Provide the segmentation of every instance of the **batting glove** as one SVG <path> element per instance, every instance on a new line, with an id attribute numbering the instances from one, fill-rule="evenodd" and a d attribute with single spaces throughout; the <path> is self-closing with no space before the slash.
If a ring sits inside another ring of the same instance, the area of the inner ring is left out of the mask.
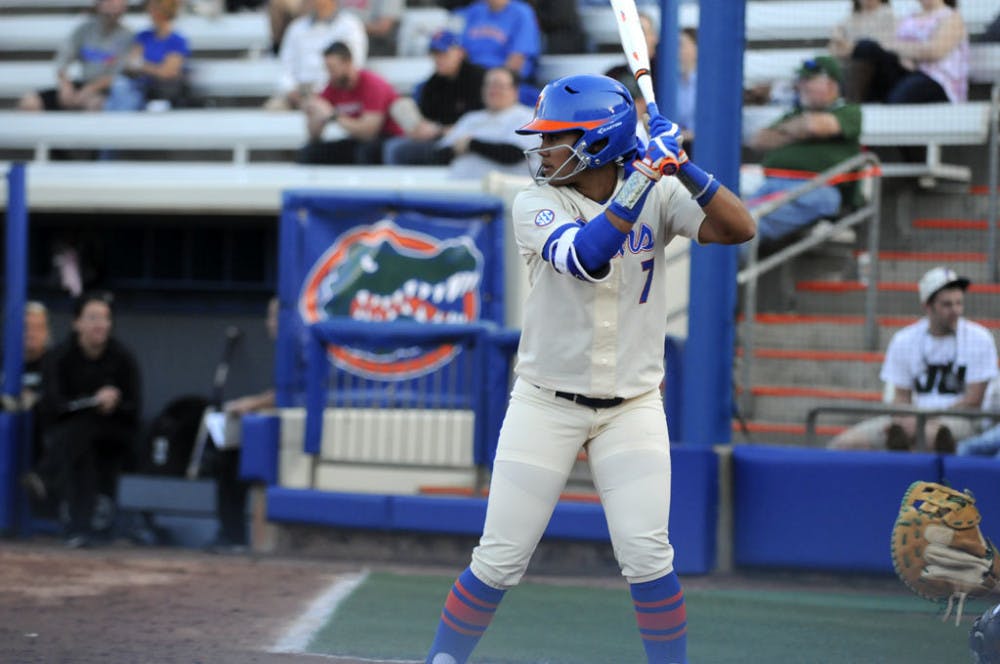
<path id="1" fill-rule="evenodd" d="M 650 120 L 651 149 L 654 144 L 660 145 L 664 153 L 670 153 L 663 165 L 663 172 L 669 175 L 676 174 L 682 184 L 701 206 L 705 206 L 714 196 L 720 185 L 711 174 L 707 173 L 690 161 L 682 146 L 683 139 L 679 126 L 661 115 L 655 103 L 649 103 L 648 108 Z M 675 161 L 671 162 L 668 157 L 672 156 Z"/>
<path id="2" fill-rule="evenodd" d="M 650 141 L 643 159 L 633 164 L 636 169 L 651 179 L 658 180 L 663 174 L 674 175 L 682 164 L 688 160 L 687 155 L 680 146 L 682 141 L 680 127 L 662 116 L 653 102 L 649 105 L 650 125 Z"/>

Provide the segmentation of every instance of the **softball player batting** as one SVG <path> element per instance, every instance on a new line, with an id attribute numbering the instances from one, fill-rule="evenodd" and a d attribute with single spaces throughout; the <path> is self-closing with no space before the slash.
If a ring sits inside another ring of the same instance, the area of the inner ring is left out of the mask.
<path id="1" fill-rule="evenodd" d="M 644 150 L 637 140 L 635 103 L 623 85 L 608 77 L 587 74 L 560 78 L 543 88 L 532 120 L 517 133 L 541 135 L 541 147 L 527 151 L 541 158 L 534 184 L 518 195 L 513 206 L 515 236 L 530 273 L 515 383 L 500 435 L 483 534 L 468 567 L 459 577 L 447 598 L 427 664 L 465 663 L 489 624 L 506 590 L 520 582 L 582 446 L 587 451 L 592 475 L 606 515 L 616 558 L 631 588 L 639 629 L 649 663 L 686 663 L 686 610 L 668 536 L 671 470 L 667 426 L 659 388 L 663 375 L 667 283 L 663 267 L 665 245 L 677 234 L 706 243 L 738 244 L 753 237 L 755 222 L 738 197 L 689 160 L 679 144 L 680 129 L 650 104 L 650 145 Z"/>

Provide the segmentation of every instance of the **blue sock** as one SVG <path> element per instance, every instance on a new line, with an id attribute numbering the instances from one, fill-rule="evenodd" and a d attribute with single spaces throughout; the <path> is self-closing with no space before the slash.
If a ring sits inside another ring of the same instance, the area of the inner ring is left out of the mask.
<path id="1" fill-rule="evenodd" d="M 464 664 L 486 630 L 505 592 L 486 585 L 481 581 L 467 568 L 456 581 L 447 597 L 434 640 L 426 660 L 426 664 Z M 439 655 L 443 656 L 439 659 L 435 659 Z"/>
<path id="2" fill-rule="evenodd" d="M 631 585 L 631 591 L 640 633 L 649 664 L 686 664 L 686 612 L 684 596 L 675 571 L 656 580 Z"/>

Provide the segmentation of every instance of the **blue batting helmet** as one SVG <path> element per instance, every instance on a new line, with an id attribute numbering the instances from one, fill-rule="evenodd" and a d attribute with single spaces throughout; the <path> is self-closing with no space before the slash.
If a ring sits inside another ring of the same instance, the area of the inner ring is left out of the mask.
<path id="1" fill-rule="evenodd" d="M 567 76 L 550 82 L 541 92 L 536 103 L 534 118 L 516 131 L 520 134 L 541 134 L 580 130 L 582 135 L 572 148 L 579 162 L 571 175 L 585 168 L 596 168 L 631 155 L 637 148 L 636 127 L 637 115 L 633 98 L 623 84 L 609 77 L 591 74 Z"/>
<path id="2" fill-rule="evenodd" d="M 969 636 L 969 645 L 975 664 L 1000 664 L 1000 604 L 989 609 L 976 619 Z"/>

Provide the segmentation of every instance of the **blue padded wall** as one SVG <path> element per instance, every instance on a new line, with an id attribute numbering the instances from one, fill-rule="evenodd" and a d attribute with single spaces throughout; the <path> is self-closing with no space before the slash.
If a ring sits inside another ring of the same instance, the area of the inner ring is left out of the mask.
<path id="1" fill-rule="evenodd" d="M 716 566 L 716 536 L 718 516 L 718 457 L 712 449 L 707 447 L 673 445 L 671 449 L 672 465 L 672 480 L 670 530 L 670 539 L 676 550 L 675 566 L 680 573 L 697 574 L 707 574 Z"/>
<path id="2" fill-rule="evenodd" d="M 263 482 L 268 485 L 275 485 L 278 480 L 278 471 L 281 421 L 279 415 L 269 415 L 249 414 L 243 416 L 239 473 L 244 480 Z"/>
<path id="3" fill-rule="evenodd" d="M 0 532 L 12 532 L 28 523 L 28 505 L 18 480 L 21 473 L 26 469 L 21 451 L 22 441 L 27 439 L 29 423 L 29 416 L 21 413 L 0 412 Z"/>
<path id="4" fill-rule="evenodd" d="M 970 489 L 976 498 L 976 504 L 982 515 L 981 529 L 986 537 L 1000 546 L 1000 460 L 992 458 L 944 456 L 943 461 L 943 480 L 950 486 L 958 490 Z"/>
<path id="5" fill-rule="evenodd" d="M 270 487 L 267 491 L 267 517 L 269 521 L 303 523 L 333 526 L 378 529 L 388 528 L 390 524 L 390 497 L 385 495 L 327 492 L 304 489 L 289 489 L 278 487 Z"/>
<path id="6" fill-rule="evenodd" d="M 891 572 L 890 536 L 903 494 L 911 483 L 918 480 L 937 481 L 940 476 L 940 458 L 932 454 L 903 454 L 888 452 L 855 452 L 764 446 L 733 446 L 734 492 L 734 561 L 738 565 L 798 568 L 840 571 Z"/>

